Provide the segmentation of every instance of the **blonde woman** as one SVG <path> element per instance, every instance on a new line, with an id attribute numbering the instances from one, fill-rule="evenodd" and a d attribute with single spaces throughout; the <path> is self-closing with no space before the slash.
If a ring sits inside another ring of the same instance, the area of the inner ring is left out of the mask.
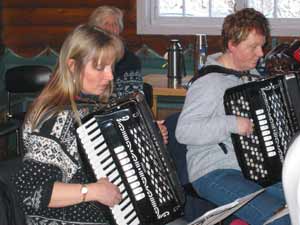
<path id="1" fill-rule="evenodd" d="M 85 168 L 79 155 L 75 132 L 75 127 L 81 117 L 90 113 L 92 108 L 88 108 L 83 104 L 78 104 L 77 99 L 82 102 L 107 101 L 112 91 L 112 84 L 113 76 L 112 69 L 116 61 L 122 57 L 124 49 L 120 39 L 100 29 L 85 25 L 80 25 L 68 36 L 62 46 L 57 67 L 52 76 L 51 80 L 33 104 L 25 121 L 23 134 L 25 153 L 23 167 L 13 178 L 17 191 L 19 201 L 26 215 L 27 224 L 54 224 L 58 225 L 85 224 L 109 224 L 106 215 L 106 208 L 100 205 L 112 206 L 120 202 L 121 196 L 119 188 L 103 177 L 94 183 L 90 178 L 90 173 Z"/>

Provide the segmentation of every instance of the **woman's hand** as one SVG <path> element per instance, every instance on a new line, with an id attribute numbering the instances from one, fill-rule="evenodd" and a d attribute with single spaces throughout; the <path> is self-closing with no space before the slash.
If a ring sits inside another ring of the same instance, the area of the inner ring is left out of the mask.
<path id="1" fill-rule="evenodd" d="M 252 134 L 253 130 L 253 124 L 248 118 L 242 117 L 237 117 L 237 121 L 238 133 L 240 135 L 247 136 L 251 134 Z"/>
<path id="2" fill-rule="evenodd" d="M 168 142 L 168 132 L 167 128 L 164 124 L 165 121 L 163 120 L 158 120 L 160 121 L 156 121 L 161 133 L 163 138 L 164 144 L 167 144 Z"/>
<path id="3" fill-rule="evenodd" d="M 122 199 L 122 197 L 119 188 L 115 185 L 110 182 L 107 178 L 101 178 L 95 183 L 88 184 L 88 188 L 87 199 L 91 201 L 95 200 L 101 203 L 110 207 L 111 207 L 119 203 Z"/>

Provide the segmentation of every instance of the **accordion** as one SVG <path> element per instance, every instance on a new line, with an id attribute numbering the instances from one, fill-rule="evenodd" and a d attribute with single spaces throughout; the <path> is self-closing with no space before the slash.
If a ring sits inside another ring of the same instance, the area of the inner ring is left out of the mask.
<path id="1" fill-rule="evenodd" d="M 253 133 L 248 136 L 243 136 L 236 134 L 231 135 L 232 141 L 239 164 L 245 177 L 258 183 L 263 186 L 267 186 L 281 180 L 282 165 L 290 142 L 295 134 L 299 130 L 300 114 L 300 92 L 297 77 L 293 74 L 289 74 L 251 82 L 228 89 L 226 91 L 224 95 L 224 105 L 226 114 L 231 115 L 235 115 L 249 118 L 254 125 Z"/>
<path id="2" fill-rule="evenodd" d="M 114 222 L 118 225 L 133 225 L 164 224 L 177 218 L 182 216 L 182 208 L 184 200 L 183 192 L 173 163 L 165 146 L 163 140 L 156 123 L 153 119 L 152 114 L 143 96 L 136 93 L 115 102 L 97 112 L 95 112 L 82 119 L 82 125 L 77 128 L 77 133 L 89 165 L 93 172 L 97 180 L 103 177 L 107 177 L 109 181 L 118 186 L 122 195 L 122 201 L 117 205 L 111 208 L 111 211 Z"/>

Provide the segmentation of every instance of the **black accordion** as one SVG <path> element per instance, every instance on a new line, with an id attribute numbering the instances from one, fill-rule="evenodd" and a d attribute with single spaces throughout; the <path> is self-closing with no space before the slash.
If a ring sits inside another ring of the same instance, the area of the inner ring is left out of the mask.
<path id="1" fill-rule="evenodd" d="M 164 144 L 163 140 L 156 123 L 153 119 L 152 114 L 144 98 L 141 94 L 133 94 L 83 118 L 81 126 L 77 128 L 77 133 L 87 159 L 96 179 L 103 177 L 108 177 L 109 181 L 118 186 L 122 194 L 122 201 L 117 205 L 111 208 L 111 212 L 115 223 L 118 225 L 135 225 L 164 224 L 177 218 L 182 216 L 182 207 L 184 200 L 182 189 L 178 179 L 174 165 Z"/>
<path id="2" fill-rule="evenodd" d="M 252 135 L 247 136 L 243 136 L 236 134 L 231 135 L 233 144 L 239 164 L 245 177 L 258 183 L 263 186 L 267 186 L 281 180 L 282 165 L 289 144 L 296 132 L 299 131 L 300 113 L 300 91 L 297 77 L 293 74 L 279 76 L 251 82 L 228 89 L 225 93 L 224 98 L 224 104 L 226 115 L 235 115 L 248 118 L 254 123 L 254 131 Z"/>

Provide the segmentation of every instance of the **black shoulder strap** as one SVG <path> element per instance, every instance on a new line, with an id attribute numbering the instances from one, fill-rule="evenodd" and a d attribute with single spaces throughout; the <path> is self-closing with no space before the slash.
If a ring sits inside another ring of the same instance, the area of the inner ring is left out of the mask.
<path id="1" fill-rule="evenodd" d="M 188 82 L 187 87 L 188 88 L 198 79 L 208 74 L 213 73 L 221 73 L 225 75 L 234 75 L 240 78 L 245 77 L 259 78 L 259 76 L 257 75 L 251 74 L 247 71 L 238 71 L 231 69 L 226 68 L 218 65 L 208 65 L 203 67 L 197 72 L 199 73 L 195 76 Z"/>

